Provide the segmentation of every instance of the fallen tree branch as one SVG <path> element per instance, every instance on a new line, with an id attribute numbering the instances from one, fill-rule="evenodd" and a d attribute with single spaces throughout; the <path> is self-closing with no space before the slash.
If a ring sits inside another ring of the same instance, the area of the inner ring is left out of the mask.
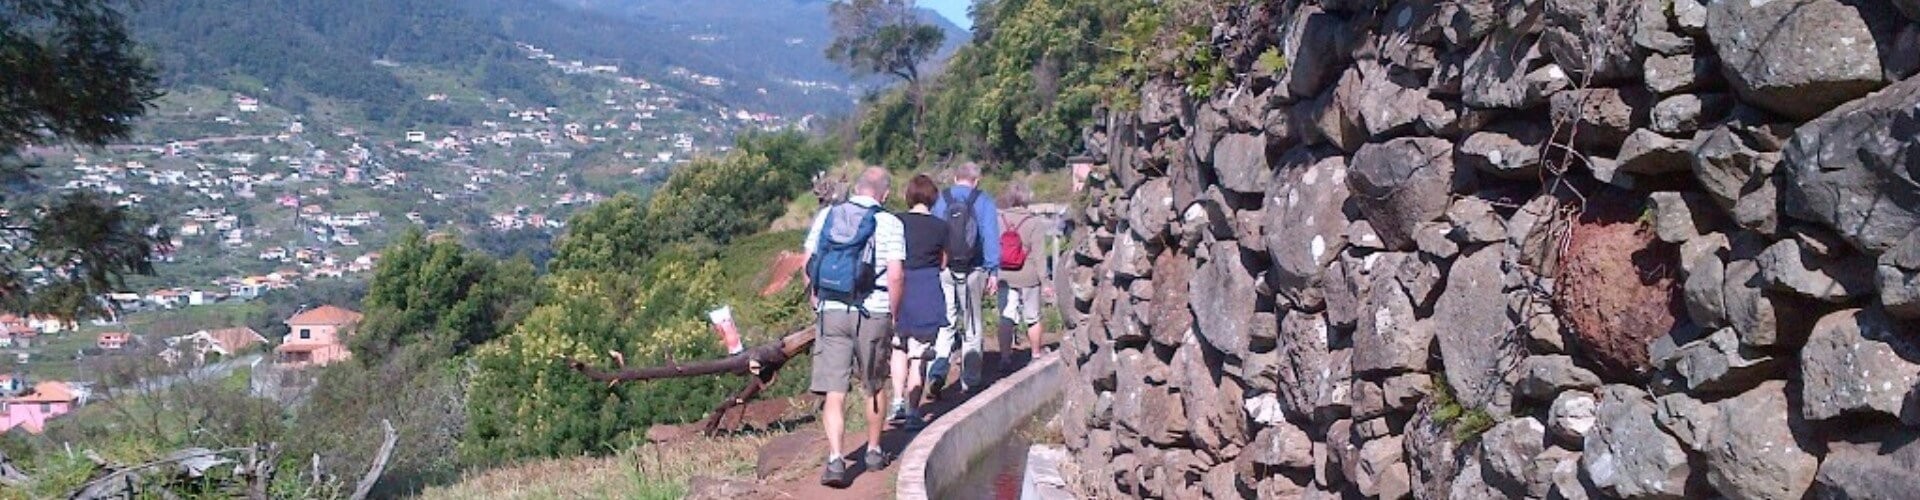
<path id="1" fill-rule="evenodd" d="M 593 380 L 606 382 L 611 386 L 619 383 L 720 374 L 752 375 L 766 367 L 783 366 L 787 361 L 808 349 L 814 340 L 816 333 L 812 327 L 786 335 L 780 339 L 760 344 L 725 358 L 683 364 L 670 360 L 666 365 L 637 368 L 625 368 L 624 357 L 618 352 L 609 353 L 615 358 L 617 366 L 611 370 L 596 368 L 582 361 L 570 358 L 565 360 L 568 366 Z"/>
<path id="2" fill-rule="evenodd" d="M 382 419 L 382 425 L 385 435 L 384 440 L 367 472 L 359 481 L 351 500 L 364 500 L 369 494 L 386 467 L 389 459 L 397 442 L 398 435 L 396 431 L 388 420 Z"/>
<path id="3" fill-rule="evenodd" d="M 722 402 L 703 422 L 703 432 L 709 436 L 717 433 L 726 413 L 752 400 L 774 380 L 778 371 L 790 360 L 809 350 L 815 339 L 817 332 L 815 328 L 805 328 L 777 339 L 754 346 L 724 358 L 682 364 L 670 358 L 665 365 L 636 368 L 626 368 L 624 356 L 618 352 L 609 353 L 617 365 L 611 369 L 596 368 L 576 359 L 569 358 L 564 361 L 571 368 L 592 380 L 606 382 L 609 387 L 625 382 L 641 382 L 661 379 L 723 374 L 735 374 L 747 376 L 749 380 L 745 386 Z"/>

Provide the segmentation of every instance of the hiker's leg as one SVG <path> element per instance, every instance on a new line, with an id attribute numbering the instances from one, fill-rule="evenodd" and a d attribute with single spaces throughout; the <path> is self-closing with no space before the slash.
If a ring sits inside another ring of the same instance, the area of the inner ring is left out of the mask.
<path id="1" fill-rule="evenodd" d="M 1027 337 L 1031 354 L 1036 359 L 1043 354 L 1044 348 L 1043 340 L 1044 328 L 1044 323 L 1036 322 L 1027 328 Z"/>
<path id="2" fill-rule="evenodd" d="M 905 398 L 911 411 L 916 414 L 921 406 L 923 397 L 922 392 L 924 381 L 921 372 L 925 364 L 917 352 L 907 360 L 908 368 L 906 372 L 905 389 Z"/>
<path id="3" fill-rule="evenodd" d="M 941 285 L 946 313 L 949 325 L 939 330 L 933 346 L 934 359 L 928 364 L 927 380 L 945 380 L 951 363 L 950 356 L 955 346 L 957 331 L 963 327 L 962 306 L 962 289 L 949 272 L 941 271 L 939 280 Z"/>
<path id="4" fill-rule="evenodd" d="M 984 270 L 977 270 L 968 274 L 965 280 L 965 310 L 967 334 L 963 339 L 963 360 L 962 385 L 975 390 L 981 382 L 981 372 L 983 356 L 984 319 L 982 315 L 985 283 L 988 277 Z"/>
<path id="5" fill-rule="evenodd" d="M 1000 365 L 1007 365 L 1014 362 L 1014 329 L 1020 325 L 1020 300 L 1025 300 L 1025 296 L 1021 296 L 1020 291 L 1010 287 L 1006 287 L 1006 283 L 1000 283 L 1000 300 L 994 304 L 1001 304 L 993 317 L 1001 320 L 997 322 L 995 341 L 1000 348 Z"/>
<path id="6" fill-rule="evenodd" d="M 830 458 L 839 458 L 845 456 L 843 443 L 845 392 L 828 392 L 824 398 L 822 416 L 823 430 L 828 441 Z"/>
<path id="7" fill-rule="evenodd" d="M 820 331 L 814 343 L 810 385 L 810 391 L 826 395 L 821 420 L 832 457 L 843 457 L 842 436 L 844 428 L 844 403 L 854 374 L 855 350 L 854 314 L 842 311 L 827 311 L 820 314 Z"/>
<path id="8" fill-rule="evenodd" d="M 907 383 L 910 377 L 910 367 L 908 362 L 907 339 L 900 338 L 895 340 L 902 343 L 896 348 L 890 349 L 889 370 L 893 401 L 906 401 Z"/>
<path id="9" fill-rule="evenodd" d="M 882 358 L 888 352 L 887 343 L 892 336 L 893 324 L 891 316 L 884 314 L 876 314 L 869 318 L 865 318 L 858 323 L 858 346 L 855 354 L 862 369 L 862 386 L 867 392 L 867 440 L 870 450 L 880 449 L 880 436 L 888 424 L 884 414 L 886 406 L 883 389 L 883 378 L 887 377 Z"/>
<path id="10" fill-rule="evenodd" d="M 1029 351 L 1034 358 L 1038 358 L 1044 350 L 1043 337 L 1044 324 L 1042 314 L 1042 287 L 1036 286 L 1024 289 L 1020 292 L 1021 300 L 1019 307 L 1019 312 L 1027 329 L 1026 335 Z"/>

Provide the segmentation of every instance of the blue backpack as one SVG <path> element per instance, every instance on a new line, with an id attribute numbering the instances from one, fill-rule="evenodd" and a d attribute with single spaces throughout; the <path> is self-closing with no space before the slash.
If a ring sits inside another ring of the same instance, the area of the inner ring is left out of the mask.
<path id="1" fill-rule="evenodd" d="M 815 246 L 815 251 L 806 268 L 816 296 L 822 300 L 828 300 L 859 307 L 874 290 L 877 275 L 874 262 L 874 250 L 871 240 L 876 228 L 876 216 L 880 209 L 859 206 L 849 203 L 842 203 L 829 209 Z"/>

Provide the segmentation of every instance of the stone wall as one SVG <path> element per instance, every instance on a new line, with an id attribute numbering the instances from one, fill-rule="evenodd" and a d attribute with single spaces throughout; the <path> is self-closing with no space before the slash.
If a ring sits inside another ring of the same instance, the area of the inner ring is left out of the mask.
<path id="1" fill-rule="evenodd" d="M 1113 113 L 1085 136 L 1099 159 L 1060 289 L 1071 330 L 1063 344 L 1070 380 L 1061 420 L 1089 496 L 1317 498 L 1685 498 L 1911 498 L 1920 492 L 1920 304 L 1920 23 L 1916 0 L 1452 0 L 1252 2 L 1212 28 L 1212 41 L 1239 78 L 1210 97 L 1192 97 L 1176 78 L 1155 79 L 1140 89 L 1139 109 Z"/>

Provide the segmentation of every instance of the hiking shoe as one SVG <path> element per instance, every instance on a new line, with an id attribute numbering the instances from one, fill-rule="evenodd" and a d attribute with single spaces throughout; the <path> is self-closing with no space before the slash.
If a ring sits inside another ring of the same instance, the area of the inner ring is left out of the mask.
<path id="1" fill-rule="evenodd" d="M 871 449 L 867 451 L 865 458 L 865 465 L 868 470 L 882 470 L 888 465 L 890 458 L 882 451 L 875 449 Z"/>
<path id="2" fill-rule="evenodd" d="M 892 404 L 889 414 L 888 422 L 892 424 L 900 424 L 907 420 L 909 416 L 907 407 L 904 400 L 895 400 Z"/>
<path id="3" fill-rule="evenodd" d="M 850 485 L 848 479 L 846 462 L 842 459 L 837 457 L 828 462 L 821 478 L 821 484 L 833 488 L 844 488 Z"/>

